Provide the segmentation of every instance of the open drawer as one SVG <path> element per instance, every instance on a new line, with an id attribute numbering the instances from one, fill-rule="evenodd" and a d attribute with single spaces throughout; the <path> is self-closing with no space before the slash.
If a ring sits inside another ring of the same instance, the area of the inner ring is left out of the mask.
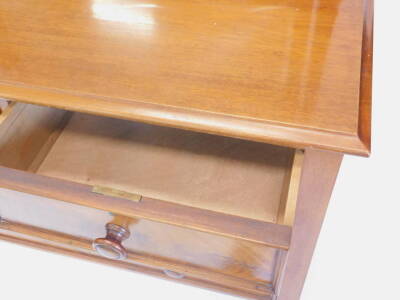
<path id="1" fill-rule="evenodd" d="M 289 246 L 303 156 L 302 151 L 259 143 L 109 118 L 15 102 L 3 105 L 0 117 L 0 193 L 1 238 L 58 251 L 173 278 L 241 294 L 247 297 L 266 299 L 273 294 L 280 274 L 282 259 Z M 128 252 L 125 261 L 108 260 L 100 257 L 92 248 L 93 240 L 105 235 L 105 226 L 110 222 L 130 231 L 130 237 L 120 241 Z"/>

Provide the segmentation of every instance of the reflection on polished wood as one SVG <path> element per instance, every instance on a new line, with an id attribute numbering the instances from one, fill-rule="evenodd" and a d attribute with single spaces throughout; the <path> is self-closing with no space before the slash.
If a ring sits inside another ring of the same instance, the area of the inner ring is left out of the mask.
<path id="1" fill-rule="evenodd" d="M 241 280 L 270 283 L 273 281 L 280 250 L 241 240 L 228 238 L 212 234 L 142 219 L 136 219 L 127 227 L 132 234 L 128 239 L 124 240 L 123 245 L 129 253 L 130 259 L 149 265 L 154 264 L 170 268 L 178 272 L 186 271 L 190 274 L 207 271 L 207 277 L 214 272 L 216 276 L 232 276 L 237 282 Z M 110 222 L 115 222 L 115 218 L 107 212 L 62 201 L 26 194 L 4 189 L 0 189 L 2 217 L 7 221 L 0 228 L 53 241 L 70 245 L 76 250 L 87 249 L 93 251 L 91 242 L 105 233 L 104 225 Z M 19 226 L 18 223 L 23 223 L 30 226 Z M 59 234 L 50 234 L 50 230 Z M 31 226 L 37 229 L 32 231 Z M 12 219 L 6 217 L 12 215 Z M 151 263 L 151 259 L 156 261 Z"/>
<path id="2" fill-rule="evenodd" d="M 197 276 L 186 276 L 183 278 L 173 278 L 169 276 L 166 276 L 165 269 L 158 267 L 151 267 L 145 264 L 111 260 L 83 251 L 77 251 L 73 247 L 69 247 L 64 244 L 52 243 L 47 240 L 36 239 L 31 236 L 27 239 L 25 235 L 19 235 L 14 232 L 12 234 L 4 233 L 0 229 L 0 239 L 6 241 L 24 246 L 36 248 L 41 250 L 50 251 L 58 254 L 67 255 L 74 257 L 108 265 L 159 277 L 177 282 L 205 288 L 227 293 L 235 294 L 236 296 L 240 296 L 246 299 L 272 300 L 274 296 L 268 296 L 268 289 L 260 285 L 256 285 L 257 293 L 249 291 L 248 284 L 247 286 L 231 284 L 228 284 L 232 282 L 225 279 L 227 278 L 221 278 L 222 283 L 213 281 L 211 280 L 215 278 L 207 278 L 210 280 L 203 280 Z"/>
<path id="3" fill-rule="evenodd" d="M 369 153 L 369 135 L 359 133 L 360 128 L 369 127 L 369 118 L 358 118 L 361 108 L 359 99 L 364 0 L 277 0 L 199 1 L 145 0 L 139 1 L 117 0 L 75 0 L 67 1 L 21 0 L 0 2 L 0 36 L 2 43 L 0 50 L 0 97 L 134 120 L 142 121 L 295 147 L 311 146 L 365 155 Z"/>
<path id="4" fill-rule="evenodd" d="M 0 2 L 0 221 L 0 239 L 79 257 L 220 290 L 255 299 L 298 300 L 344 151 L 368 156 L 370 147 L 373 0 L 142 0 L 20 0 Z M 123 261 L 106 260 L 91 248 L 94 240 L 114 251 L 114 258 L 127 258 Z"/>

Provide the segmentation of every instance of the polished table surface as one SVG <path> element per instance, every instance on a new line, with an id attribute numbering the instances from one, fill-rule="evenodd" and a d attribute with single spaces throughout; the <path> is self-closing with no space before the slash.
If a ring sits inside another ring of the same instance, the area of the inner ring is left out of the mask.
<path id="1" fill-rule="evenodd" d="M 369 154 L 369 100 L 361 100 L 363 48 L 364 0 L 98 0 L 19 0 L 0 2 L 0 97 L 73 110 L 253 140 L 294 147 L 314 147 L 363 155 Z"/>

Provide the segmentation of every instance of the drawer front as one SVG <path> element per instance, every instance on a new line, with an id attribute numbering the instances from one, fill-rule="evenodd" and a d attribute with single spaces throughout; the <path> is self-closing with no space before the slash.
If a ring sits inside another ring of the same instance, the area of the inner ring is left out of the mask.
<path id="1" fill-rule="evenodd" d="M 282 273 L 284 257 L 290 245 L 297 190 L 302 163 L 303 152 L 276 146 L 149 125 L 14 102 L 4 107 L 0 114 L 0 214 L 1 218 L 0 239 L 8 240 L 73 255 L 162 276 L 238 294 L 250 298 L 269 299 Z M 117 261 L 104 258 L 92 248 L 97 240 L 99 253 L 110 245 L 123 260 Z M 107 224 L 114 224 L 118 230 L 106 232 Z M 131 234 L 122 240 L 121 228 L 128 230 Z"/>
<path id="2" fill-rule="evenodd" d="M 97 238 L 104 237 L 106 233 L 105 226 L 108 223 L 124 223 L 132 235 L 122 243 L 129 253 L 124 266 L 129 268 L 129 265 L 143 265 L 164 271 L 167 276 L 180 278 L 185 277 L 207 280 L 223 285 L 259 295 L 265 295 L 269 293 L 274 279 L 280 255 L 280 250 L 242 240 L 238 240 L 180 227 L 143 219 L 135 219 L 117 216 L 113 213 L 79 205 L 0 188 L 0 213 L 3 220 L 0 233 L 33 241 L 39 241 L 50 245 L 54 245 L 82 253 L 98 255 L 92 248 L 92 242 Z"/>

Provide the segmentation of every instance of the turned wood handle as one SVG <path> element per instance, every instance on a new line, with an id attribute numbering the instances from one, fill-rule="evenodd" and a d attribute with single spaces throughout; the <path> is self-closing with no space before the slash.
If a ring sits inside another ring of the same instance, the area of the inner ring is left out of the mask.
<path id="1" fill-rule="evenodd" d="M 97 238 L 93 243 L 93 249 L 102 256 L 108 258 L 116 260 L 122 260 L 126 259 L 127 255 L 127 251 L 122 245 L 122 241 L 128 238 L 130 234 L 129 230 L 121 226 L 109 222 L 106 226 L 107 234 L 105 238 Z"/>

